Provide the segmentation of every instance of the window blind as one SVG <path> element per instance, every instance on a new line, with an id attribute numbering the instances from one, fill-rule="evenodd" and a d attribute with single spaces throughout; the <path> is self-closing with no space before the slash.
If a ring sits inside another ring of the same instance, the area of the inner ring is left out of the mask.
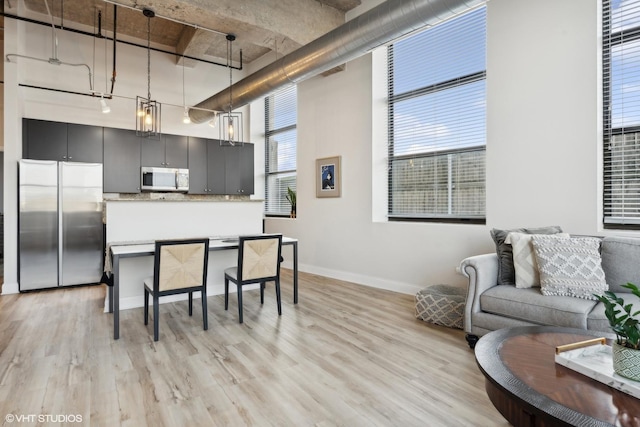
<path id="1" fill-rule="evenodd" d="M 265 169 L 266 173 L 265 186 L 265 199 L 266 213 L 274 215 L 289 215 L 291 207 L 286 198 L 287 188 L 296 189 L 297 147 L 297 87 L 293 85 L 275 92 L 265 98 Z"/>
<path id="2" fill-rule="evenodd" d="M 389 218 L 394 219 L 484 220 L 485 213 L 486 75 L 486 7 L 482 6 L 395 43 L 388 48 L 389 128 Z"/>
<path id="3" fill-rule="evenodd" d="M 604 175 L 604 219 L 605 227 L 620 228 L 628 227 L 633 228 L 640 226 L 640 0 L 603 0 L 603 104 L 604 139 L 603 143 Z"/>

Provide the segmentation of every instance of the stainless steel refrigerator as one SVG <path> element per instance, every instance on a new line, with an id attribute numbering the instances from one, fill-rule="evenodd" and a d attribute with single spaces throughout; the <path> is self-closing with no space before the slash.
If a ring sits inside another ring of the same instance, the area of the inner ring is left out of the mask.
<path id="1" fill-rule="evenodd" d="M 19 160 L 19 287 L 21 291 L 74 285 L 99 283 L 102 273 L 103 254 L 102 191 L 102 164 L 96 164 L 32 160 Z"/>

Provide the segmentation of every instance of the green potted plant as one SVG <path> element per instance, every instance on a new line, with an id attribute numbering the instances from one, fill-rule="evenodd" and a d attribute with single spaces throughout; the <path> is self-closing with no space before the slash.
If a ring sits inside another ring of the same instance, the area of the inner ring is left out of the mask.
<path id="1" fill-rule="evenodd" d="M 613 364 L 614 370 L 617 374 L 633 380 L 640 381 L 640 316 L 640 310 L 634 311 L 633 304 L 626 304 L 624 300 L 611 291 L 607 291 L 602 295 L 596 295 L 599 300 L 605 305 L 605 315 L 609 322 L 611 328 L 616 335 L 616 339 L 613 344 Z M 640 289 L 634 284 L 629 283 L 621 286 L 628 289 L 635 295 L 640 297 Z"/>
<path id="2" fill-rule="evenodd" d="M 290 204 L 291 206 L 290 218 L 296 218 L 296 204 L 297 200 L 296 191 L 291 189 L 289 186 L 287 189 L 287 193 L 286 198 Z"/>

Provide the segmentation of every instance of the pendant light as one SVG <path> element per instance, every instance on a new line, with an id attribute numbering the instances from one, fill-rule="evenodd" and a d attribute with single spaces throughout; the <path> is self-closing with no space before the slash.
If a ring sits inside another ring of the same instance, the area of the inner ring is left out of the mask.
<path id="1" fill-rule="evenodd" d="M 147 40 L 148 44 L 147 67 L 147 76 L 148 92 L 146 98 L 138 96 L 136 98 L 137 113 L 136 126 L 136 135 L 152 138 L 159 138 L 161 127 L 161 104 L 151 99 L 150 88 L 150 21 L 156 14 L 150 9 L 144 8 L 143 13 L 147 18 Z"/>
<path id="2" fill-rule="evenodd" d="M 229 87 L 229 108 L 227 116 L 227 131 L 228 141 L 230 145 L 235 145 L 234 138 L 234 123 L 232 115 L 232 63 L 232 42 L 236 39 L 235 35 L 229 34 L 226 36 L 227 42 L 228 64 L 229 72 L 229 78 L 230 82 Z"/>
<path id="3" fill-rule="evenodd" d="M 228 110 L 224 111 L 219 114 L 220 123 L 219 132 L 221 145 L 243 146 L 242 125 L 242 112 L 232 112 L 233 108 L 232 103 L 233 99 L 232 90 L 233 83 L 232 78 L 232 73 L 233 69 L 232 64 L 232 43 L 236 38 L 233 34 L 229 34 L 226 36 L 227 42 L 227 65 L 229 69 L 229 99 Z M 242 56 L 242 51 L 240 51 L 240 56 Z"/>

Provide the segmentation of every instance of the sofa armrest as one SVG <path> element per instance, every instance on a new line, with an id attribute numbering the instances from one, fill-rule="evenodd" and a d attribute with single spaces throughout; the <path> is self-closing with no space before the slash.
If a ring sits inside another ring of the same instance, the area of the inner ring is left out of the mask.
<path id="1" fill-rule="evenodd" d="M 471 334 L 472 328 L 473 314 L 481 312 L 480 303 L 480 296 L 488 289 L 497 285 L 498 273 L 498 258 L 496 253 L 490 253 L 488 254 L 478 255 L 467 258 L 461 261 L 458 271 L 469 279 L 464 316 L 464 331 Z"/>

